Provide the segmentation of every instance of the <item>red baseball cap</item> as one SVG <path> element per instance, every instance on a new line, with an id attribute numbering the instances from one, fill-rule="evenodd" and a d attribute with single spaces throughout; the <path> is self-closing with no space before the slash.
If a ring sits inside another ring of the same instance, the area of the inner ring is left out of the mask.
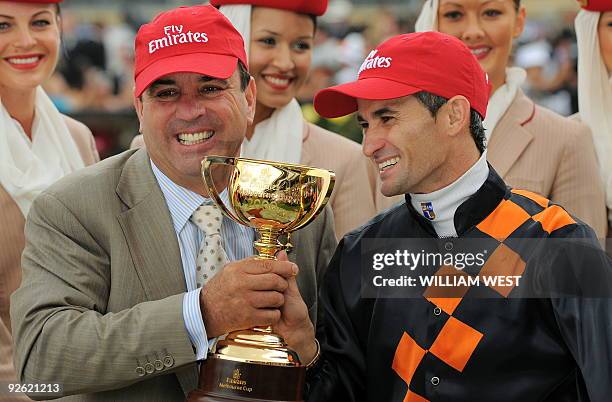
<path id="1" fill-rule="evenodd" d="M 578 1 L 583 9 L 591 11 L 600 12 L 612 11 L 612 0 L 578 0 Z"/>
<path id="2" fill-rule="evenodd" d="M 229 5 L 246 4 L 250 5 L 288 10 L 299 13 L 315 15 L 316 16 L 320 16 L 324 14 L 328 5 L 328 0 L 211 0 L 210 3 L 214 6 Z"/>
<path id="3" fill-rule="evenodd" d="M 180 72 L 191 72 L 222 79 L 230 77 L 236 69 L 239 60 L 248 68 L 247 60 L 242 37 L 227 18 L 211 5 L 189 7 L 183 6 L 161 13 L 151 22 L 140 27 L 135 40 L 135 96 L 139 96 L 153 82 L 164 75 Z"/>
<path id="4" fill-rule="evenodd" d="M 322 116 L 330 118 L 350 114 L 357 110 L 357 99 L 380 100 L 397 98 L 425 91 L 448 99 L 457 95 L 464 95 L 469 101 L 472 108 L 485 118 L 491 87 L 486 74 L 468 48 L 458 38 L 437 32 L 420 32 L 394 36 L 381 44 L 367 56 L 360 69 L 357 81 L 352 82 L 324 89 L 318 92 L 314 99 L 315 110 Z"/>

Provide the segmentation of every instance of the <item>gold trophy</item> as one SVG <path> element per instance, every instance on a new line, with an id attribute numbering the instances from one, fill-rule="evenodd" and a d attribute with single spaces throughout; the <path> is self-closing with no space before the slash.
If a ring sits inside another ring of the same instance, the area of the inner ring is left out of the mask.
<path id="1" fill-rule="evenodd" d="M 290 249 L 290 233 L 308 224 L 320 213 L 328 201 L 334 187 L 335 173 L 326 170 L 294 164 L 219 156 L 207 156 L 202 162 L 202 175 L 209 194 L 220 209 L 230 218 L 257 231 L 259 239 L 253 244 L 261 259 L 275 259 L 276 252 Z M 188 402 L 250 401 L 302 401 L 305 376 L 305 369 L 296 353 L 288 348 L 282 337 L 273 333 L 270 327 L 235 331 L 228 334 L 226 338 L 217 342 L 214 350 L 201 365 L 199 387 L 189 395 Z M 227 185 L 229 207 L 225 205 L 215 187 L 211 169 L 213 165 L 224 165 L 232 168 Z"/>

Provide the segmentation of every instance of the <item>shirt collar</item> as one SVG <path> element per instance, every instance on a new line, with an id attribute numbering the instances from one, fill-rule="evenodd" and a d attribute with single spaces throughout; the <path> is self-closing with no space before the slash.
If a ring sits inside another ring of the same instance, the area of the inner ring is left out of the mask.
<path id="1" fill-rule="evenodd" d="M 454 223 L 458 236 L 461 236 L 485 219 L 488 215 L 494 211 L 502 200 L 510 197 L 510 190 L 491 165 L 487 163 L 489 170 L 487 179 L 479 189 L 457 208 L 454 218 Z M 405 194 L 406 206 L 412 216 L 430 235 L 438 236 L 430 220 L 426 218 L 413 207 L 410 194 Z"/>
<path id="2" fill-rule="evenodd" d="M 448 186 L 430 193 L 424 194 L 410 194 L 410 200 L 414 209 L 432 222 L 437 234 L 441 237 L 456 237 L 457 233 L 454 223 L 454 219 L 457 209 L 471 196 L 478 191 L 487 179 L 489 174 L 489 169 L 486 158 L 486 150 L 474 165 L 460 177 Z"/>
<path id="3" fill-rule="evenodd" d="M 176 234 L 181 231 L 196 209 L 203 204 L 213 204 L 212 198 L 207 198 L 175 183 L 170 179 L 150 160 L 152 170 L 163 194 L 169 209 Z M 220 195 L 223 202 L 227 205 L 228 201 L 227 188 Z"/>

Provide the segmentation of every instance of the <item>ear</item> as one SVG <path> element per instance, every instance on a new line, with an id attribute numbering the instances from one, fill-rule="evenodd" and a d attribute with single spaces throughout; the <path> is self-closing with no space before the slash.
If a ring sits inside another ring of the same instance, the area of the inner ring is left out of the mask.
<path id="1" fill-rule="evenodd" d="M 513 38 L 518 38 L 522 33 L 524 29 L 526 20 L 526 12 L 525 7 L 520 7 L 520 8 L 517 13 L 516 21 L 515 22 L 515 26 L 513 34 Z"/>
<path id="2" fill-rule="evenodd" d="M 256 86 L 255 81 L 253 77 L 251 77 L 248 85 L 245 91 L 245 97 L 247 102 L 248 112 L 247 118 L 248 122 L 248 126 L 252 124 L 254 120 L 256 101 Z"/>
<path id="3" fill-rule="evenodd" d="M 143 129 L 142 125 L 143 119 L 143 105 L 142 98 L 143 94 L 139 97 L 134 97 L 134 106 L 138 117 L 139 123 L 139 133 L 143 134 Z"/>
<path id="4" fill-rule="evenodd" d="M 470 116 L 470 103 L 464 96 L 458 95 L 448 100 L 448 101 L 444 106 L 447 118 L 445 120 L 446 127 L 445 128 L 449 136 L 455 136 L 463 132 L 467 129 L 469 132 Z"/>

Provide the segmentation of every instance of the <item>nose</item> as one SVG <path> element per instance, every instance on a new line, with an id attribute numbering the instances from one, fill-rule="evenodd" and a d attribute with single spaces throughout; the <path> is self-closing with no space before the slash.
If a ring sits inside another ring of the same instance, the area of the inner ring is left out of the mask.
<path id="1" fill-rule="evenodd" d="M 277 47 L 273 61 L 273 65 L 281 71 L 285 72 L 290 70 L 294 68 L 295 66 L 292 53 L 288 45 L 282 45 Z"/>
<path id="2" fill-rule="evenodd" d="M 13 44 L 16 48 L 23 49 L 30 49 L 36 45 L 36 41 L 28 25 L 24 27 L 20 27 L 17 31 L 17 36 Z"/>
<path id="3" fill-rule="evenodd" d="M 461 38 L 464 42 L 469 43 L 474 43 L 480 41 L 484 36 L 484 31 L 482 27 L 481 22 L 479 17 L 475 15 L 468 15 L 466 19 L 466 24 L 465 29 L 462 33 Z"/>
<path id="4" fill-rule="evenodd" d="M 196 96 L 190 95 L 182 95 L 179 102 L 176 106 L 175 113 L 176 118 L 182 120 L 186 122 L 190 122 L 198 119 L 203 116 L 207 113 L 206 103 L 200 99 Z"/>
<path id="5" fill-rule="evenodd" d="M 364 133 L 362 144 L 362 152 L 366 157 L 371 158 L 375 157 L 376 153 L 384 147 L 384 140 L 382 136 L 377 134 L 375 131 L 370 129 L 367 133 L 368 134 Z"/>

